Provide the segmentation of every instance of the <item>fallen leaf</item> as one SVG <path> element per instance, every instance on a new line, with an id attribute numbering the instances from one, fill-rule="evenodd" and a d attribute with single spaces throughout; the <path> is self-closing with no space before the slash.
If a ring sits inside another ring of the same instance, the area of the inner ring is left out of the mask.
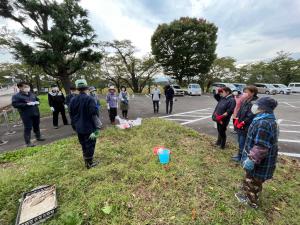
<path id="1" fill-rule="evenodd" d="M 281 211 L 281 209 L 277 207 L 274 207 L 275 210 L 280 211 Z"/>
<path id="2" fill-rule="evenodd" d="M 192 220 L 195 220 L 196 218 L 196 210 L 194 208 L 192 211 Z"/>
<path id="3" fill-rule="evenodd" d="M 107 205 L 101 209 L 104 213 L 108 215 L 109 214 L 112 212 L 112 207 L 108 205 Z"/>

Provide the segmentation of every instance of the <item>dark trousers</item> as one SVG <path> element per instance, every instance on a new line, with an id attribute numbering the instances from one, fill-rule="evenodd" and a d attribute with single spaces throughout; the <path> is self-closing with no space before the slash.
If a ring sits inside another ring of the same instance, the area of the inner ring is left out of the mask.
<path id="1" fill-rule="evenodd" d="M 238 138 L 239 150 L 238 154 L 240 158 L 241 158 L 245 144 L 247 134 L 246 133 L 240 132 L 238 130 Z"/>
<path id="2" fill-rule="evenodd" d="M 115 118 L 117 115 L 117 108 L 110 108 L 109 111 L 109 116 L 111 123 L 114 123 L 115 122 Z"/>
<path id="3" fill-rule="evenodd" d="M 259 195 L 262 191 L 262 186 L 264 181 L 258 178 L 252 176 L 248 174 L 246 174 L 242 184 L 242 188 L 244 193 L 252 204 L 258 204 Z"/>
<path id="4" fill-rule="evenodd" d="M 40 117 L 39 115 L 37 116 L 21 116 L 23 122 L 24 128 L 24 139 L 26 144 L 29 144 L 31 139 L 31 133 L 32 127 L 35 134 L 36 138 L 40 138 L 41 134 L 40 135 L 40 130 L 39 126 L 40 122 Z"/>
<path id="5" fill-rule="evenodd" d="M 58 125 L 58 116 L 60 112 L 62 117 L 63 123 L 64 125 L 68 125 L 68 121 L 66 116 L 65 113 L 65 109 L 63 108 L 55 108 L 54 112 L 53 113 L 53 126 L 57 127 Z"/>
<path id="6" fill-rule="evenodd" d="M 217 123 L 218 136 L 217 143 L 217 144 L 221 146 L 221 148 L 225 148 L 226 141 L 227 137 L 226 135 L 227 125 L 229 124 L 225 123 L 227 124 L 223 124 Z"/>
<path id="7" fill-rule="evenodd" d="M 90 137 L 90 134 L 77 134 L 78 136 L 79 141 L 82 147 L 83 157 L 86 160 L 93 159 L 95 149 L 96 141 L 97 140 L 92 140 L 88 137 Z"/>
<path id="8" fill-rule="evenodd" d="M 153 105 L 154 113 L 158 113 L 159 111 L 159 101 L 153 101 Z"/>
<path id="9" fill-rule="evenodd" d="M 127 118 L 128 114 L 128 110 L 122 110 L 122 114 L 123 118 Z"/>
<path id="10" fill-rule="evenodd" d="M 166 112 L 167 114 L 171 114 L 172 113 L 173 105 L 173 99 L 166 99 Z"/>

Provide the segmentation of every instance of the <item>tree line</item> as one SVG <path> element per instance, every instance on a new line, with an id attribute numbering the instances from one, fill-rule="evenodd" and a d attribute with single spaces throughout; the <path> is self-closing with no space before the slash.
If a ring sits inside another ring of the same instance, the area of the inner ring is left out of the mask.
<path id="1" fill-rule="evenodd" d="M 119 90 L 123 84 L 139 94 L 146 86 L 151 86 L 155 74 L 162 73 L 171 77 L 182 85 L 192 82 L 199 83 L 204 90 L 216 81 L 220 81 L 248 83 L 258 82 L 275 82 L 287 84 L 292 81 L 299 81 L 299 60 L 292 59 L 288 53 L 280 52 L 274 59 L 240 66 L 236 66 L 235 58 L 227 57 L 218 58 L 215 52 L 217 44 L 217 34 L 218 28 L 212 23 L 204 19 L 183 17 L 168 24 L 164 23 L 159 25 L 152 36 L 151 41 L 152 52 L 144 56 L 138 56 L 136 48 L 130 40 L 117 40 L 106 42 L 98 40 L 96 34 L 89 21 L 88 12 L 79 5 L 79 0 L 65 0 L 61 2 L 54 0 L 1 0 L 0 5 L 0 17 L 12 20 L 21 25 L 22 29 L 22 36 L 28 37 L 21 39 L 19 35 L 5 28 L 0 29 L 0 47 L 9 50 L 15 57 L 18 63 L 0 64 L 0 82 L 4 82 L 8 79 L 19 79 L 34 83 L 37 89 L 52 82 L 59 82 L 64 88 L 68 92 L 73 81 L 79 78 L 84 78 L 92 85 L 103 87 L 113 83 Z"/>

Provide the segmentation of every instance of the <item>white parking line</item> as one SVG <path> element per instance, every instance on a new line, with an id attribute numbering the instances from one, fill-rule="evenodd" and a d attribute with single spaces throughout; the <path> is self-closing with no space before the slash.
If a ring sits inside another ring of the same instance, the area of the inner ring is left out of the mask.
<path id="1" fill-rule="evenodd" d="M 279 155 L 283 155 L 287 156 L 300 158 L 300 154 L 298 153 L 292 153 L 282 152 L 278 152 Z"/>
<path id="2" fill-rule="evenodd" d="M 287 133 L 300 133 L 300 131 L 296 131 L 286 130 L 280 130 L 280 132 Z"/>
<path id="3" fill-rule="evenodd" d="M 283 142 L 294 143 L 300 143 L 300 140 L 296 140 L 286 139 L 278 139 L 279 142 Z"/>
<path id="4" fill-rule="evenodd" d="M 204 117 L 197 119 L 182 123 L 180 124 L 183 125 L 184 125 L 196 122 L 206 119 L 211 118 L 211 116 L 207 116 L 205 117 Z"/>
<path id="5" fill-rule="evenodd" d="M 173 114 L 166 116 L 158 117 L 160 118 L 164 118 L 173 117 L 179 115 L 184 115 L 190 113 L 199 112 L 209 110 L 211 110 L 211 108 L 207 108 L 205 109 L 195 110 L 181 113 Z"/>
<path id="6" fill-rule="evenodd" d="M 287 102 L 281 102 L 293 108 L 300 108 L 300 107 L 295 106 Z"/>
<path id="7" fill-rule="evenodd" d="M 296 127 L 300 127 L 300 123 L 299 125 L 297 124 L 280 124 L 280 126 L 285 126 Z"/>
<path id="8" fill-rule="evenodd" d="M 192 120 L 183 119 L 177 118 L 179 119 L 175 118 L 169 118 L 166 120 L 175 121 L 183 121 L 188 122 Z"/>

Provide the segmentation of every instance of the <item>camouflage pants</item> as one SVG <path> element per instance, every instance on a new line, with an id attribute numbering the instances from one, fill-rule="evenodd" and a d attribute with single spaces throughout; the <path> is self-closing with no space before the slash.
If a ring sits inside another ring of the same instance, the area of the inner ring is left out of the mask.
<path id="1" fill-rule="evenodd" d="M 246 174 L 246 176 L 243 181 L 242 186 L 243 191 L 245 195 L 246 195 L 250 202 L 251 203 L 256 205 L 258 204 L 259 194 L 261 193 L 262 189 L 262 185 L 264 181 L 258 178 L 256 178 L 248 174 Z"/>

